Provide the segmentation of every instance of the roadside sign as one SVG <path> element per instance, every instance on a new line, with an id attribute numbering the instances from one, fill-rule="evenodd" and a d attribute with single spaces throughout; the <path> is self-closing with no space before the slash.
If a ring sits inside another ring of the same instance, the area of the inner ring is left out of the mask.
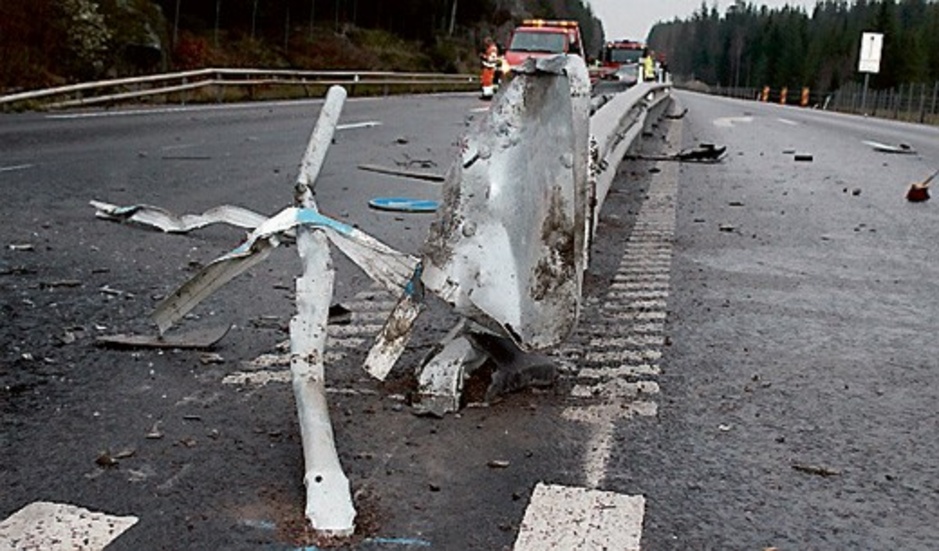
<path id="1" fill-rule="evenodd" d="M 863 32 L 862 36 L 858 71 L 864 73 L 879 73 L 883 43 L 883 33 Z"/>

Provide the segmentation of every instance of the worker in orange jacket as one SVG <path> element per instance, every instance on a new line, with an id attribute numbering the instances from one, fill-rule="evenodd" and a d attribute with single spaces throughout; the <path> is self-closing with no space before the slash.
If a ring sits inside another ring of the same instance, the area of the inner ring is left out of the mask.
<path id="1" fill-rule="evenodd" d="M 499 64 L 499 55 L 498 48 L 491 37 L 486 37 L 484 41 L 485 47 L 484 52 L 480 55 L 482 63 L 481 79 L 482 93 L 482 99 L 488 100 L 492 98 L 495 92 L 495 82 L 496 70 Z"/>

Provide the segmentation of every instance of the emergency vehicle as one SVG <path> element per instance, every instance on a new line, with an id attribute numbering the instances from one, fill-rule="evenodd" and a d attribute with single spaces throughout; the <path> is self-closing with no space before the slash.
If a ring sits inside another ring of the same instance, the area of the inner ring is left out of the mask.
<path id="1" fill-rule="evenodd" d="M 613 78 L 617 71 L 625 65 L 640 64 L 645 47 L 643 43 L 635 41 L 626 40 L 608 41 L 604 46 L 601 52 L 599 78 Z"/>
<path id="2" fill-rule="evenodd" d="M 579 26 L 576 21 L 558 20 L 527 19 L 513 31 L 511 40 L 505 52 L 503 70 L 506 75 L 519 66 L 529 57 L 540 58 L 563 54 L 573 54 L 578 55 L 585 59 L 584 48 Z"/>

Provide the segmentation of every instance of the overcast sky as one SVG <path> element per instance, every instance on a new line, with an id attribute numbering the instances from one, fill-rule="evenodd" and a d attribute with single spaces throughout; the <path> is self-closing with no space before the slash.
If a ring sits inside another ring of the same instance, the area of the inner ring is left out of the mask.
<path id="1" fill-rule="evenodd" d="M 602 21 L 607 39 L 621 39 L 625 38 L 644 41 L 653 25 L 658 21 L 668 21 L 677 17 L 685 19 L 701 6 L 701 0 L 588 0 L 595 15 Z M 787 5 L 815 6 L 816 0 L 748 0 L 752 4 L 779 7 Z M 722 14 L 727 6 L 732 4 L 734 0 L 718 0 L 717 5 Z M 707 0 L 707 5 L 712 5 L 715 0 Z"/>

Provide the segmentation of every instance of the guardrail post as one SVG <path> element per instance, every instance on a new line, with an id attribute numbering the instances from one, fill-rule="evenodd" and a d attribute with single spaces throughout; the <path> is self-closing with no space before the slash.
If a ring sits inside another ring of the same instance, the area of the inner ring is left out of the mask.
<path id="1" fill-rule="evenodd" d="M 920 86 L 920 98 L 919 115 L 918 120 L 921 125 L 925 122 L 926 90 L 926 84 L 924 81 Z"/>

